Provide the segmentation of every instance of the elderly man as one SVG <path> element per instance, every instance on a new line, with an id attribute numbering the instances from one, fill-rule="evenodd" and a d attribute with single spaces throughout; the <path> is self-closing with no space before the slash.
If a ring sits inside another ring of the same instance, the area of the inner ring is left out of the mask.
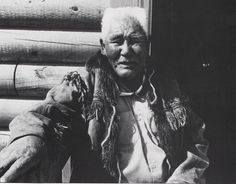
<path id="1" fill-rule="evenodd" d="M 17 181 L 24 176 L 30 175 L 30 172 L 39 170 L 37 180 L 32 179 L 27 181 L 49 182 L 55 181 L 66 159 L 71 155 L 72 163 L 71 182 L 121 182 L 176 183 L 204 183 L 203 173 L 209 164 L 206 154 L 207 150 L 207 141 L 203 138 L 204 124 L 191 110 L 187 104 L 180 96 L 178 85 L 172 81 L 168 84 L 164 85 L 158 82 L 157 74 L 148 60 L 148 40 L 145 10 L 140 8 L 121 8 L 113 9 L 109 8 L 105 12 L 102 21 L 102 28 L 101 51 L 91 58 L 86 65 L 88 74 L 83 81 L 75 71 L 66 75 L 61 85 L 54 87 L 49 91 L 45 100 L 27 112 L 16 117 L 10 124 L 11 142 L 0 154 L 0 174 L 2 182 Z"/>

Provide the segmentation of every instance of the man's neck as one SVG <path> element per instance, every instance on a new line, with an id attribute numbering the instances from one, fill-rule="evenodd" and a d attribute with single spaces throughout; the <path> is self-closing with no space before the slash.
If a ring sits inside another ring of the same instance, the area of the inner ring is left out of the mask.
<path id="1" fill-rule="evenodd" d="M 142 85 L 143 81 L 143 76 L 144 74 L 143 73 L 134 78 L 130 79 L 119 79 L 119 80 L 122 84 L 123 85 L 130 91 L 133 92 L 135 91 Z"/>

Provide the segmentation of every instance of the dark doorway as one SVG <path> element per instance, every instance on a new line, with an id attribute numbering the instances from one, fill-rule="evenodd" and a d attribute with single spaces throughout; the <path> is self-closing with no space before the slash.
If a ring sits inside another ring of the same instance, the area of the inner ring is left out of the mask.
<path id="1" fill-rule="evenodd" d="M 209 154 L 210 162 L 210 166 L 207 172 L 207 179 L 209 184 L 236 183 L 236 179 L 234 175 L 236 172 L 236 98 L 236 23 L 236 2 L 232 0 L 200 0 L 196 1 L 182 0 L 158 0 L 153 2 L 152 46 L 152 55 L 159 67 L 165 68 L 173 70 L 177 78 L 184 93 L 188 94 L 191 100 L 192 108 L 205 120 L 207 127 L 205 135 L 210 142 Z"/>

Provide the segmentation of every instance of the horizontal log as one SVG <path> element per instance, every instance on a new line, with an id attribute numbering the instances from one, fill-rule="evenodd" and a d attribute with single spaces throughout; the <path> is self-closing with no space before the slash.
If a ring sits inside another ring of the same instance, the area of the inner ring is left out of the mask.
<path id="1" fill-rule="evenodd" d="M 116 7 L 120 7 L 135 6 L 141 6 L 141 4 L 143 0 L 114 0 L 116 1 L 112 0 L 114 1 L 111 0 L 110 2 L 110 6 L 116 8 Z"/>
<path id="2" fill-rule="evenodd" d="M 29 98 L 44 98 L 49 89 L 56 85 L 60 84 L 64 75 L 72 71 L 78 71 L 82 77 L 85 75 L 85 68 L 76 66 L 52 66 L 46 65 L 48 66 L 40 65 L 18 65 L 15 70 L 15 73 L 13 71 L 14 65 L 0 65 L 0 78 L 1 76 L 0 85 L 0 96 L 15 96 Z M 9 68 L 9 70 L 6 69 Z"/>
<path id="3" fill-rule="evenodd" d="M 100 32 L 77 32 L 55 31 L 46 31 L 12 30 L 0 30 L 0 63 L 59 63 L 84 63 L 88 58 L 99 50 L 99 44 Z"/>
<path id="4" fill-rule="evenodd" d="M 0 65 L 0 95 L 4 95 L 3 94 L 11 96 L 16 94 L 14 86 L 15 86 L 14 81 L 14 74 L 16 66 L 17 65 Z"/>
<path id="5" fill-rule="evenodd" d="M 62 66 L 32 66 L 20 65 L 17 67 L 15 81 L 15 86 L 18 96 L 23 97 L 33 97 L 44 98 L 48 90 L 52 88 L 54 86 L 60 84 L 64 75 L 72 71 L 78 71 L 82 77 L 83 76 L 84 76 L 85 71 L 84 67 Z"/>
<path id="6" fill-rule="evenodd" d="M 34 105 L 40 102 L 40 100 L 28 100 L 10 99 L 0 99 L 0 127 L 1 129 L 4 128 L 8 127 L 9 124 L 12 119 L 17 115 L 24 112 L 25 111 Z"/>
<path id="7" fill-rule="evenodd" d="M 109 6 L 109 0 L 50 0 L 1 0 L 0 9 L 0 28 L 32 29 L 59 30 L 87 30 L 100 31 L 100 24 L 103 12 L 105 8 Z"/>

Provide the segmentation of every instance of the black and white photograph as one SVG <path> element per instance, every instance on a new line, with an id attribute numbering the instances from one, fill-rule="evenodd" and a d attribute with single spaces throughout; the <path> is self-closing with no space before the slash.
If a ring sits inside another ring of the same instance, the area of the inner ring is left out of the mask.
<path id="1" fill-rule="evenodd" d="M 236 62 L 236 11 L 236 1 L 232 0 L 0 0 L 0 183 L 148 183 L 171 184 L 236 184 Z"/>

